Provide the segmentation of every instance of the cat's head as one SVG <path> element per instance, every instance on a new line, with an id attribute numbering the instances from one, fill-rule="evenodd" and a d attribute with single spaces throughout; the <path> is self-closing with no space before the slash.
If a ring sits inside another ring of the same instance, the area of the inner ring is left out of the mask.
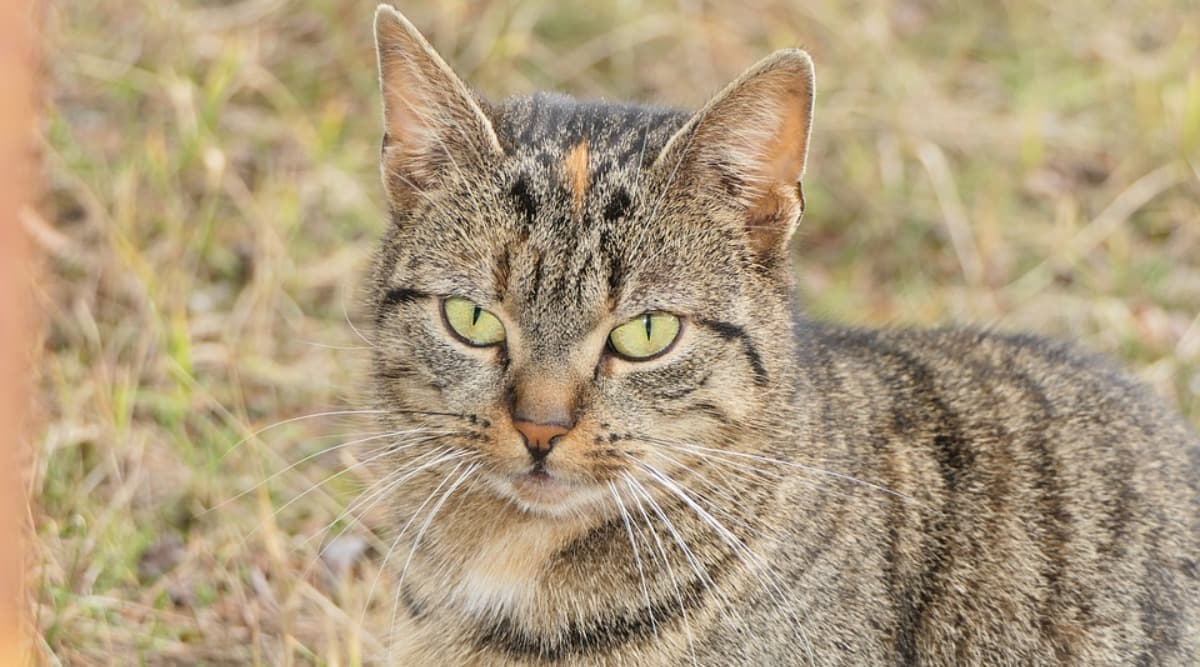
<path id="1" fill-rule="evenodd" d="M 791 385 L 787 368 L 793 345 L 788 242 L 804 206 L 799 183 L 805 164 L 813 99 L 812 63 L 801 50 L 780 51 L 754 66 L 695 114 L 538 95 L 491 105 L 472 93 L 407 20 L 384 6 L 375 15 L 385 125 L 380 167 L 390 209 L 390 228 L 371 273 L 369 306 L 374 316 L 373 396 L 386 424 L 403 433 L 376 463 L 381 475 L 424 474 L 430 482 L 410 492 L 423 499 L 438 480 L 449 485 L 469 471 L 484 493 L 533 514 L 562 517 L 606 502 L 633 477 L 645 482 L 702 460 L 703 448 L 764 447 Z"/>

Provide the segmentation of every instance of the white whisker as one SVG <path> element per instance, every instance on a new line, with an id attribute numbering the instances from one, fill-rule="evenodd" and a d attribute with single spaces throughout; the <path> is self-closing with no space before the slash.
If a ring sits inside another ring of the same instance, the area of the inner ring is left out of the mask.
<path id="1" fill-rule="evenodd" d="M 274 473 L 247 489 L 203 511 L 200 516 L 221 508 L 241 498 L 276 479 L 284 474 L 309 461 L 322 455 L 351 446 L 385 438 L 394 437 L 420 432 L 428 432 L 421 428 L 408 431 L 395 431 L 367 436 L 322 449 L 306 456 L 299 460 Z M 317 486 L 324 485 L 324 481 L 317 484 Z"/>
<path id="2" fill-rule="evenodd" d="M 718 598 L 720 603 L 718 608 L 728 623 L 733 626 L 734 622 L 729 612 L 737 613 L 731 602 L 709 573 L 707 567 L 699 561 L 686 541 L 658 502 L 642 487 L 642 491 L 648 504 L 658 516 L 684 554 L 686 559 L 705 588 L 710 589 Z M 653 471 L 644 464 L 641 464 L 649 472 Z"/>
<path id="3" fill-rule="evenodd" d="M 640 482 L 629 473 L 624 473 L 623 477 L 626 485 L 630 490 L 634 501 L 654 541 L 661 560 L 667 571 L 682 618 L 690 655 L 693 666 L 698 664 L 695 652 L 693 635 L 690 626 L 689 616 L 680 589 L 678 579 L 674 571 L 661 540 L 654 526 L 639 497 L 639 493 L 646 493 Z"/>
<path id="4" fill-rule="evenodd" d="M 388 412 L 387 410 L 372 409 L 368 410 L 350 410 L 328 411 L 295 417 L 279 421 L 250 433 L 229 447 L 218 460 L 223 461 L 229 454 L 243 444 L 266 432 L 281 426 L 309 419 L 330 416 L 380 414 Z"/>
<path id="5" fill-rule="evenodd" d="M 463 463 L 461 459 L 455 466 L 431 492 L 412 514 L 397 534 L 381 563 L 367 595 L 362 612 L 360 623 L 365 619 L 366 606 L 373 597 L 381 574 L 386 568 L 392 554 L 408 530 L 422 510 L 435 497 L 437 493 L 461 467 Z M 466 456 L 466 452 L 454 452 L 424 466 L 419 470 L 412 473 L 413 474 L 446 461 L 460 459 Z"/>
<path id="6" fill-rule="evenodd" d="M 340 299 L 340 304 L 343 316 L 345 321 L 355 335 L 366 344 L 369 349 L 377 349 L 377 346 L 362 333 L 353 322 L 350 317 L 344 299 Z"/>
<path id="7" fill-rule="evenodd" d="M 654 617 L 653 608 L 638 547 L 633 532 L 630 517 L 618 492 L 614 482 L 610 480 L 608 485 L 622 517 L 637 567 L 644 600 L 654 633 L 658 635 L 657 621 Z"/>
<path id="8" fill-rule="evenodd" d="M 402 593 L 404 581 L 409 567 L 424 535 L 443 505 L 458 486 L 479 468 L 479 464 L 475 463 L 468 466 L 458 478 L 450 485 L 431 509 L 415 537 L 396 584 L 391 614 L 391 622 L 389 635 L 394 634 L 400 600 Z M 394 641 L 389 647 L 388 663 L 391 664 L 391 649 L 394 645 Z M 461 461 L 451 473 L 451 475 L 463 465 Z M 439 484 L 438 489 L 443 485 Z"/>
<path id="9" fill-rule="evenodd" d="M 845 474 L 795 462 L 777 459 L 761 455 L 711 448 L 691 443 L 648 437 L 637 436 L 638 439 L 667 446 L 681 447 L 687 450 L 699 452 L 704 452 L 717 456 L 725 456 L 734 457 L 798 469 L 810 473 L 824 476 L 858 485 L 893 496 L 914 502 L 919 502 L 911 496 L 895 490 Z"/>
<path id="10" fill-rule="evenodd" d="M 374 485 L 370 491 L 365 491 L 324 527 L 302 541 L 300 545 L 308 545 L 316 539 L 324 537 L 337 524 L 347 518 L 351 519 L 318 551 L 317 555 L 304 570 L 304 576 L 308 575 L 312 568 L 327 551 L 330 545 L 347 532 L 353 525 L 360 525 L 362 517 L 387 496 L 417 474 L 435 465 L 460 458 L 466 455 L 458 452 L 452 452 L 445 448 L 440 448 L 421 455 L 386 476 Z M 427 458 L 437 459 L 432 461 L 421 461 Z"/>
<path id="11" fill-rule="evenodd" d="M 379 459 L 413 447 L 431 442 L 447 435 L 452 435 L 453 431 L 445 433 L 433 433 L 415 441 L 398 446 L 390 444 L 377 448 L 373 454 L 328 476 L 291 499 L 275 510 L 274 514 L 278 514 L 314 490 L 362 466 Z"/>

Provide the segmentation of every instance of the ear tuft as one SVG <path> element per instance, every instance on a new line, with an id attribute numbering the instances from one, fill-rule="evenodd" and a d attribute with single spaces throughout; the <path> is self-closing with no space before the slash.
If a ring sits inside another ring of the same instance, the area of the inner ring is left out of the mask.
<path id="1" fill-rule="evenodd" d="M 679 169 L 689 176 L 680 182 L 692 181 L 692 186 L 722 189 L 740 209 L 746 231 L 755 249 L 772 258 L 786 255 L 786 247 L 804 207 L 800 184 L 805 169 L 810 135 L 815 86 L 812 61 L 803 50 L 789 49 L 776 52 L 753 66 L 713 98 L 668 142 L 657 161 L 661 169 Z"/>
<path id="2" fill-rule="evenodd" d="M 384 137 L 381 166 L 384 184 L 393 203 L 401 203 L 413 194 L 436 188 L 439 180 L 462 171 L 463 165 L 501 154 L 502 150 L 491 123 L 478 100 L 414 26 L 390 5 L 382 4 L 376 8 L 374 25 L 384 114 Z"/>

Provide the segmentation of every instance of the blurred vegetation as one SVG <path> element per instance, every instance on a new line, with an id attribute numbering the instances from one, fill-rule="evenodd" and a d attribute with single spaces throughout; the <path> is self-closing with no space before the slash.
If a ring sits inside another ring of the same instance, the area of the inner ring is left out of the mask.
<path id="1" fill-rule="evenodd" d="M 364 354 L 351 324 L 357 280 L 384 224 L 376 161 L 380 127 L 370 27 L 374 3 L 348 0 L 133 1 L 74 0 L 48 4 L 44 205 L 28 224 L 48 259 L 47 279 L 35 287 L 47 319 L 41 384 L 46 429 L 38 444 L 34 484 L 40 551 L 37 615 L 47 664 L 230 664 L 359 664 L 377 653 L 390 596 L 362 611 L 371 590 L 389 591 L 388 573 L 377 574 L 373 512 L 343 514 L 355 493 L 353 474 L 330 479 L 350 461 L 347 448 L 324 449 L 371 433 L 366 421 L 350 415 L 303 416 L 350 409 Z M 443 0 L 400 5 L 466 79 L 492 98 L 549 88 L 588 97 L 629 98 L 692 106 L 773 48 L 802 45 L 819 67 L 816 133 L 807 179 L 808 211 L 795 252 L 801 289 L 817 316 L 864 324 L 970 321 L 1071 337 L 1115 357 L 1200 423 L 1200 6 L 1192 0 L 1113 0 L 1101 11 L 1084 0 L 832 0 L 472 2 Z M 317 551 L 343 528 L 336 555 Z"/>

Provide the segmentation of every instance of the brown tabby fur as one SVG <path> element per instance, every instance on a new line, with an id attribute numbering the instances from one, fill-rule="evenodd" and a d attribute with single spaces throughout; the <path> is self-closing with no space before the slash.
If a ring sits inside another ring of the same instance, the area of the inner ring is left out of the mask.
<path id="1" fill-rule="evenodd" d="M 368 282 L 375 319 L 372 397 L 397 441 L 366 453 L 397 528 L 387 560 L 402 582 L 379 597 L 395 609 L 387 663 L 399 665 L 1152 665 L 1196 665 L 1200 659 L 1198 439 L 1152 395 L 1103 361 L 1047 340 L 968 329 L 865 331 L 818 323 L 798 315 L 787 245 L 804 205 L 798 182 L 804 168 L 813 98 L 811 60 L 800 50 L 779 51 L 752 68 L 695 115 L 643 106 L 589 103 L 546 93 L 491 105 L 473 95 L 405 18 L 383 6 L 376 17 L 386 128 L 381 165 L 392 221 Z M 675 347 L 651 362 L 627 362 L 605 350 L 609 330 L 644 311 L 669 311 L 685 322 Z M 498 315 L 508 334 L 499 347 L 469 348 L 448 333 L 438 310 L 445 296 L 462 296 Z M 543 464 L 535 465 L 513 426 L 514 405 L 568 411 L 573 425 Z M 519 485 L 536 468 L 555 480 L 551 491 L 525 493 Z"/>

